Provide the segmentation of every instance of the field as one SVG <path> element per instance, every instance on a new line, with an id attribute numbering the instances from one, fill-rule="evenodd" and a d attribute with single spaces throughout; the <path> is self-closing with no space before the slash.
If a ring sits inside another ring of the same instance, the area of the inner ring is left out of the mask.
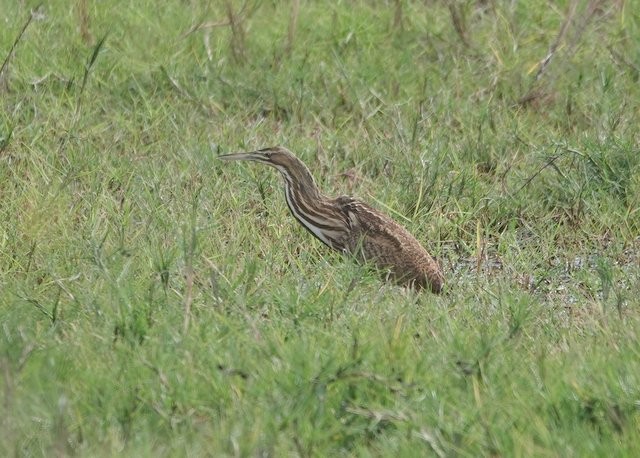
<path id="1" fill-rule="evenodd" d="M 97 2 L 3 2 L 0 11 L 0 379 L 0 456 L 640 456 L 640 9 L 635 1 L 361 1 Z M 408 228 L 440 262 L 447 276 L 444 294 L 417 293 L 379 281 L 379 273 L 325 248 L 290 216 L 277 171 L 258 164 L 221 162 L 217 155 L 283 144 L 304 160 L 327 195 L 358 195 Z"/>

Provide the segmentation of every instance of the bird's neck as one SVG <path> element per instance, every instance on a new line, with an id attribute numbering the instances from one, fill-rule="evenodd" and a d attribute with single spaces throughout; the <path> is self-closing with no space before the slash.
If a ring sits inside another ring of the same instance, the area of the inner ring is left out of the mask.
<path id="1" fill-rule="evenodd" d="M 344 249 L 342 241 L 347 223 L 335 203 L 320 192 L 309 171 L 305 167 L 295 171 L 296 175 L 292 176 L 287 173 L 282 173 L 285 179 L 285 195 L 288 206 L 295 218 L 308 230 L 324 243 L 340 252 Z"/>
<path id="2" fill-rule="evenodd" d="M 289 170 L 282 172 L 287 190 L 288 195 L 298 201 L 302 201 L 308 206 L 314 208 L 318 206 L 323 206 L 328 200 L 326 196 L 320 191 L 313 177 L 307 168 L 304 166 L 293 170 Z"/>

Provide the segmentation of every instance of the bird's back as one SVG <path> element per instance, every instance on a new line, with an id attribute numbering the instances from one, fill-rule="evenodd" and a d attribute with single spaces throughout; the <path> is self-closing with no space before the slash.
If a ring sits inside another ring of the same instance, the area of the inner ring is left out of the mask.
<path id="1" fill-rule="evenodd" d="M 354 255 L 362 261 L 373 263 L 377 268 L 390 274 L 397 283 L 410 286 L 429 289 L 436 293 L 441 292 L 444 282 L 444 278 L 441 270 L 437 263 L 417 240 L 403 227 L 389 217 L 363 202 L 347 196 L 341 196 L 334 200 L 335 204 L 342 209 L 350 226 L 350 230 L 344 244 L 347 251 Z"/>

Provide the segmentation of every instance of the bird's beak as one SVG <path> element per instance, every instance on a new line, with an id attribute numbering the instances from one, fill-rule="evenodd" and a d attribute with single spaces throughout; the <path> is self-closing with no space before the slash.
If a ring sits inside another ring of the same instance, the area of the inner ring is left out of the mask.
<path id="1" fill-rule="evenodd" d="M 232 160 L 256 161 L 264 161 L 265 159 L 264 154 L 258 151 L 248 152 L 236 153 L 225 155 L 218 156 L 218 159 L 231 161 Z"/>

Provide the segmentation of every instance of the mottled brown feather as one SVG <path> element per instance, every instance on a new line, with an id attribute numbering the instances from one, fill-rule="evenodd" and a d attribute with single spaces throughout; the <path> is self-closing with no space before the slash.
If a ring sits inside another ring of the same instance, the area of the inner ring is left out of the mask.
<path id="1" fill-rule="evenodd" d="M 285 181 L 285 197 L 292 214 L 307 230 L 324 243 L 335 250 L 351 254 L 361 262 L 370 263 L 398 284 L 418 289 L 429 289 L 435 293 L 441 293 L 444 282 L 444 277 L 438 264 L 414 237 L 403 227 L 389 217 L 365 203 L 348 196 L 341 196 L 334 199 L 327 198 L 318 189 L 306 165 L 284 147 L 272 147 L 248 153 L 238 153 L 219 157 L 225 160 L 248 160 L 260 162 L 272 166 L 281 172 Z"/>
<path id="2" fill-rule="evenodd" d="M 444 277 L 438 264 L 413 236 L 403 227 L 389 217 L 365 203 L 348 196 L 341 196 L 334 200 L 336 204 L 346 214 L 350 223 L 350 231 L 345 245 L 349 247 L 348 251 L 356 256 L 361 262 L 371 262 L 384 273 L 389 273 L 391 277 L 396 283 L 414 287 L 418 289 L 426 288 L 435 293 L 440 293 L 444 284 Z"/>

